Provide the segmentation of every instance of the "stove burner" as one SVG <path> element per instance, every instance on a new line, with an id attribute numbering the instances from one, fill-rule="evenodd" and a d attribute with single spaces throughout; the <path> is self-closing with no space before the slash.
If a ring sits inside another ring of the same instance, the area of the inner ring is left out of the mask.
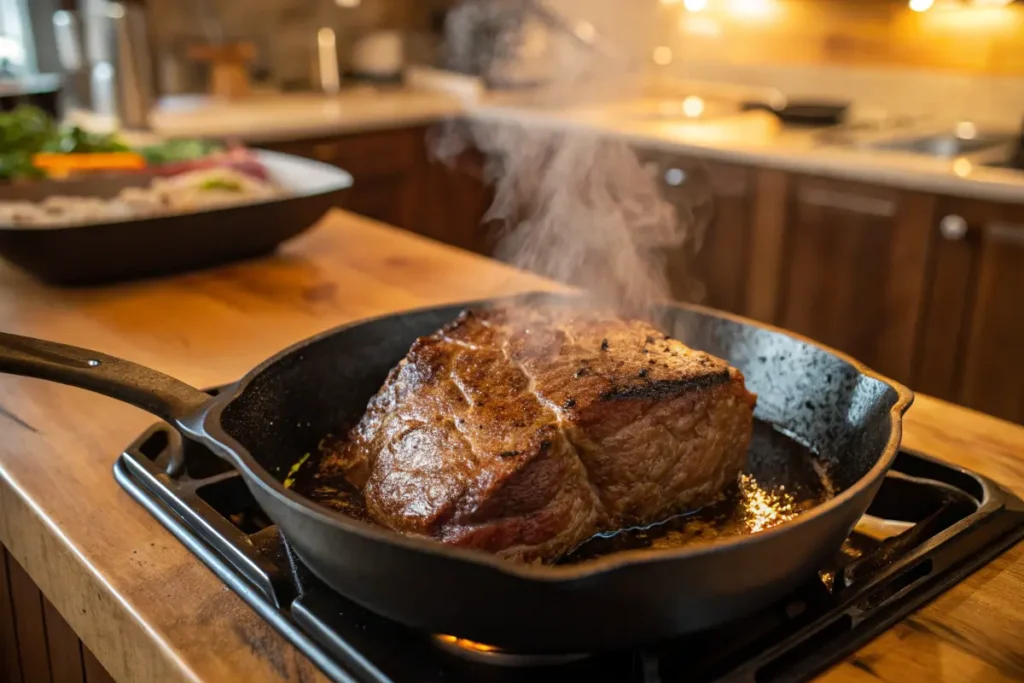
<path id="1" fill-rule="evenodd" d="M 580 661 L 593 655 L 587 654 L 530 654 L 507 651 L 500 648 L 449 635 L 435 635 L 430 638 L 436 646 L 443 651 L 452 654 L 468 661 L 504 667 L 537 667 L 556 666 Z"/>
<path id="2" fill-rule="evenodd" d="M 692 682 L 807 681 L 1024 538 L 1024 503 L 990 480 L 923 455 L 902 451 L 864 518 L 833 559 L 820 566 L 818 574 L 779 603 L 723 627 L 638 649 L 624 649 L 590 654 L 552 655 L 512 652 L 451 636 L 423 634 L 371 613 L 330 590 L 310 573 L 258 507 L 239 475 L 203 447 L 185 442 L 165 424 L 152 427 L 124 451 L 113 470 L 119 483 L 247 603 L 317 665 L 330 680 L 349 683 L 465 683 L 484 680 L 494 683 L 560 683 L 568 678 L 597 683 L 653 683 L 680 679 Z"/>

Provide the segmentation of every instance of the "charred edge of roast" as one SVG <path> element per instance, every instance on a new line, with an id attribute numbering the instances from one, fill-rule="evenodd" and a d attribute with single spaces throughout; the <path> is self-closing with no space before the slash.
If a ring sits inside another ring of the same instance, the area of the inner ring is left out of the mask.
<path id="1" fill-rule="evenodd" d="M 731 379 L 728 369 L 718 373 L 678 379 L 647 382 L 632 386 L 614 387 L 600 396 L 601 401 L 611 401 L 627 399 L 663 399 L 673 397 L 687 391 L 704 389 L 729 383 Z"/>

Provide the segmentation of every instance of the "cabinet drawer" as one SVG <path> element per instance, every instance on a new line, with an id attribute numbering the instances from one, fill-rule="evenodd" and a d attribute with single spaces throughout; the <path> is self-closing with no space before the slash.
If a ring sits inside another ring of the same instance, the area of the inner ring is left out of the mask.
<path id="1" fill-rule="evenodd" d="M 401 226 L 403 222 L 402 205 L 402 188 L 400 179 L 388 179 L 378 182 L 371 182 L 360 185 L 357 191 L 350 192 L 343 204 L 343 208 L 353 212 L 388 224 Z"/>
<path id="2" fill-rule="evenodd" d="M 423 144 L 422 131 L 402 130 L 377 132 L 319 141 L 312 145 L 312 157 L 319 160 L 344 168 L 354 175 L 389 175 L 408 171 L 416 167 L 418 147 Z"/>
<path id="3" fill-rule="evenodd" d="M 400 174 L 414 169 L 417 165 L 424 142 L 424 129 L 418 128 L 359 133 L 352 135 L 277 143 L 268 147 L 275 150 L 317 160 L 341 167 L 355 176 L 376 176 Z"/>
<path id="4" fill-rule="evenodd" d="M 1024 346 L 1024 318 L 1021 314 L 1020 294 L 1024 291 L 1024 207 L 963 198 L 942 198 L 931 231 L 933 260 L 932 277 L 914 388 L 1008 420 L 1024 423 L 1024 365 L 1020 351 Z"/>

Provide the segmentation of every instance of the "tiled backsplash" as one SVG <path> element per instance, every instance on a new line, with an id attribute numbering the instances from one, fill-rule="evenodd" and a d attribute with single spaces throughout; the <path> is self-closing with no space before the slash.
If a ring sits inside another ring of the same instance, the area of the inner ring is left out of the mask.
<path id="1" fill-rule="evenodd" d="M 994 6 L 992 0 L 951 0 L 935 0 L 928 11 L 913 12 L 906 0 L 702 0 L 706 6 L 700 12 L 688 11 L 687 5 L 693 7 L 693 1 L 660 4 L 663 23 L 672 26 L 676 53 L 680 60 L 721 61 L 737 64 L 785 64 L 848 65 L 857 67 L 906 68 L 1024 76 L 1024 6 Z"/>
<path id="2" fill-rule="evenodd" d="M 347 58 L 347 49 L 355 39 L 373 29 L 400 29 L 408 35 L 407 48 L 415 55 L 429 33 L 432 12 L 451 5 L 451 0 L 154 0 L 150 3 L 154 40 L 158 50 L 162 77 L 169 90 L 192 90 L 203 81 L 204 67 L 192 63 L 184 56 L 187 45 L 209 40 L 199 9 L 205 3 L 217 19 L 226 39 L 253 42 L 257 48 L 256 72 L 262 72 L 275 86 L 300 86 L 310 80 L 313 70 L 317 29 L 328 27 L 335 29 L 343 69 Z"/>
<path id="3" fill-rule="evenodd" d="M 1024 108 L 1024 7 L 973 7 L 964 3 L 939 0 L 927 12 L 912 12 L 904 0 L 745 0 L 709 0 L 706 12 L 687 12 L 684 5 L 661 5 L 659 10 L 673 29 L 669 39 L 674 61 L 665 70 L 688 77 L 776 87 L 787 93 L 852 99 L 860 104 L 878 106 L 892 113 L 914 115 L 926 114 L 951 119 L 973 119 L 1011 127 L 1019 126 Z M 733 11 L 712 11 L 714 6 L 727 10 L 732 5 Z"/>
<path id="4" fill-rule="evenodd" d="M 786 94 L 848 99 L 897 114 L 932 115 L 951 119 L 968 118 L 1016 128 L 1024 114 L 1024 6 L 971 8 L 957 0 L 936 0 L 933 9 L 923 13 L 910 12 L 906 0 L 629 0 L 547 0 L 578 16 L 589 18 L 610 38 L 623 44 L 627 52 L 644 57 L 652 74 L 781 89 Z"/>
<path id="5" fill-rule="evenodd" d="M 923 14 L 908 11 L 906 0 L 545 0 L 574 22 L 588 21 L 632 58 L 648 63 L 651 73 L 779 88 L 790 94 L 843 97 L 903 114 L 938 114 L 952 118 L 973 118 L 1015 126 L 1024 109 L 1024 7 L 965 10 L 940 9 L 944 0 L 936 0 L 935 8 Z M 405 31 L 407 51 L 416 62 L 433 47 L 429 35 L 434 12 L 457 4 L 454 0 L 151 0 L 156 43 L 162 58 L 164 80 L 179 90 L 195 89 L 204 79 L 204 67 L 184 59 L 184 46 L 207 39 L 196 11 L 204 1 L 216 11 L 227 39 L 254 41 L 259 53 L 257 66 L 275 85 L 288 87 L 308 82 L 312 74 L 316 31 L 325 25 L 336 29 L 343 67 L 347 48 L 358 36 L 378 27 Z M 669 65 L 656 66 L 652 58 L 656 48 L 672 56 Z"/>

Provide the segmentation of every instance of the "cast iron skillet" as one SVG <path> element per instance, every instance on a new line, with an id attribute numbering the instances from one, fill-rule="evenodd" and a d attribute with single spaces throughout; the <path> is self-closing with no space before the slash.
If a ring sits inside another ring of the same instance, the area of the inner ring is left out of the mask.
<path id="1" fill-rule="evenodd" d="M 820 451 L 841 494 L 795 519 L 761 533 L 665 551 L 636 550 L 610 554 L 586 563 L 562 566 L 517 565 L 486 554 L 404 536 L 344 516 L 309 501 L 280 483 L 293 462 L 339 424 L 359 418 L 368 400 L 417 337 L 431 333 L 477 302 L 394 314 L 330 330 L 287 349 L 253 369 L 233 389 L 214 398 L 161 373 L 101 354 L 36 339 L 0 334 L 0 371 L 73 385 L 123 400 L 161 417 L 238 468 L 259 503 L 304 562 L 331 587 L 373 611 L 419 629 L 531 652 L 578 652 L 642 643 L 717 625 L 777 599 L 813 573 L 821 560 L 836 551 L 868 506 L 896 454 L 901 436 L 901 417 L 912 401 L 910 390 L 878 376 L 847 357 L 782 331 L 702 308 L 675 305 L 665 310 L 667 330 L 688 344 L 726 358 L 745 373 L 749 387 L 759 395 L 757 415 Z"/>

